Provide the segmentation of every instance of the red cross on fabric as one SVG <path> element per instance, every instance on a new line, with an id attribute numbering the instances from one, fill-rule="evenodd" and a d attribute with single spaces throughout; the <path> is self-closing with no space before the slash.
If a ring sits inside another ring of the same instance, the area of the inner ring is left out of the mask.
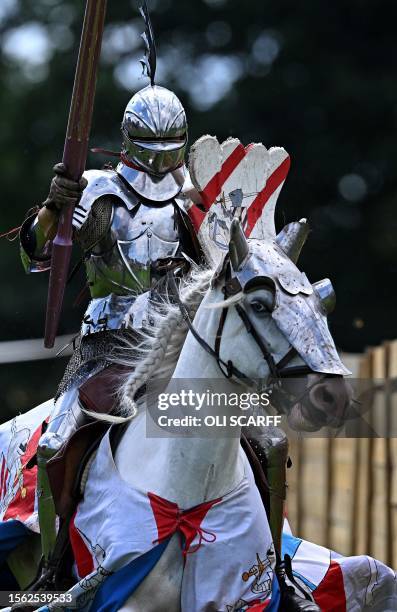
<path id="1" fill-rule="evenodd" d="M 176 503 L 171 502 L 161 497 L 149 492 L 148 495 L 153 513 L 156 521 L 158 536 L 152 543 L 159 543 L 171 537 L 174 533 L 179 532 L 184 536 L 184 545 L 182 549 L 184 558 L 189 553 L 195 552 L 200 548 L 202 541 L 209 542 L 214 542 L 216 539 L 216 534 L 202 528 L 201 524 L 210 508 L 221 501 L 221 497 L 217 499 L 198 505 L 188 510 L 181 511 Z M 191 545 L 197 534 L 199 537 L 199 541 L 192 549 Z"/>

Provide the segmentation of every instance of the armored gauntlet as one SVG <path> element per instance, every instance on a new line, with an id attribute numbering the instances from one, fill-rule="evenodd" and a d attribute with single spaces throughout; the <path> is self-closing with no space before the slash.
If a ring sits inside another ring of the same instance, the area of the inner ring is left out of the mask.
<path id="1" fill-rule="evenodd" d="M 82 177 L 78 182 L 65 177 L 66 171 L 64 164 L 58 163 L 53 168 L 55 175 L 51 182 L 49 194 L 47 198 L 43 203 L 46 208 L 53 211 L 60 211 L 65 206 L 76 206 L 87 183 L 86 179 Z"/>

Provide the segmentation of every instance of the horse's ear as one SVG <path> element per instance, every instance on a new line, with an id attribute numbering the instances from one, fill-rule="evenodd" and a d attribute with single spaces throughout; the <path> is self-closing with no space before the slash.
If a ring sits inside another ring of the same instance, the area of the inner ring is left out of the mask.
<path id="1" fill-rule="evenodd" d="M 304 245 L 310 230 L 309 226 L 306 219 L 301 219 L 300 221 L 287 224 L 276 237 L 276 242 L 288 257 L 296 264 L 298 260 L 301 251 Z"/>
<path id="2" fill-rule="evenodd" d="M 322 307 L 324 314 L 328 315 L 333 312 L 336 304 L 336 295 L 331 281 L 327 278 L 313 283 L 313 287 L 319 297 Z"/>
<path id="3" fill-rule="evenodd" d="M 249 252 L 248 243 L 240 223 L 237 219 L 233 219 L 231 224 L 230 231 L 229 252 L 230 260 L 233 270 L 235 271 L 239 270 L 243 262 L 246 258 Z"/>

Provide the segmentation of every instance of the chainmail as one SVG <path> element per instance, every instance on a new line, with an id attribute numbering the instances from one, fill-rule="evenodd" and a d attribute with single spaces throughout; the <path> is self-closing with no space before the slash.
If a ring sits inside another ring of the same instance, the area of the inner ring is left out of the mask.
<path id="1" fill-rule="evenodd" d="M 108 196 L 104 196 L 97 199 L 92 206 L 92 207 L 87 219 L 76 233 L 76 238 L 84 251 L 87 251 L 94 247 L 105 235 L 109 228 L 111 222 L 114 200 L 114 198 Z"/>
<path id="2" fill-rule="evenodd" d="M 64 393 L 72 387 L 81 385 L 87 379 L 88 375 L 92 375 L 100 371 L 114 361 L 115 357 L 125 349 L 125 342 L 133 343 L 136 338 L 136 333 L 132 330 L 114 330 L 110 331 L 104 331 L 81 337 L 80 335 L 74 342 L 74 351 L 67 365 L 63 376 L 57 390 L 55 397 L 55 401 Z"/>

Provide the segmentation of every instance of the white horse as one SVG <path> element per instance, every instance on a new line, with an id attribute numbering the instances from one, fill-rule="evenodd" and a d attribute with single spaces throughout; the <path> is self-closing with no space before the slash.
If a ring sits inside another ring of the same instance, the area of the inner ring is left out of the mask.
<path id="1" fill-rule="evenodd" d="M 288 412 L 292 426 L 312 430 L 324 424 L 340 425 L 347 414 L 351 399 L 350 392 L 342 377 L 346 370 L 340 361 L 325 321 L 324 301 L 288 256 L 292 251 L 273 241 L 246 240 L 239 224 L 233 221 L 228 255 L 218 272 L 206 271 L 194 274 L 194 280 L 181 288 L 181 297 L 187 311 L 194 320 L 189 328 L 185 310 L 171 301 L 158 316 L 155 327 L 143 343 L 144 354 L 128 360 L 133 370 L 123 388 L 122 403 L 129 413 L 126 427 L 113 452 L 106 435 L 84 474 L 85 492 L 75 520 L 76 531 L 92 558 L 93 570 L 71 589 L 74 603 L 67 606 L 79 609 L 94 595 L 94 587 L 109 579 L 109 574 L 138 559 L 159 541 L 167 544 L 158 560 L 119 609 L 130 612 L 240 610 L 253 601 L 271 600 L 275 561 L 270 531 L 258 492 L 253 484 L 251 469 L 240 445 L 240 427 L 235 427 L 235 437 L 187 437 L 164 434 L 160 437 L 147 437 L 144 401 L 135 402 L 136 391 L 152 378 L 171 378 L 165 393 L 173 391 L 175 382 L 181 379 L 205 379 L 206 397 L 218 392 L 220 379 L 229 394 L 242 392 L 257 379 L 272 385 L 277 378 L 299 373 L 306 380 L 294 402 L 292 390 L 280 390 L 281 398 L 288 401 Z M 203 508 L 202 504 L 209 504 L 200 521 L 194 524 L 190 509 Z M 170 518 L 170 508 L 176 523 L 167 530 L 164 526 Z M 181 530 L 185 548 L 191 547 L 186 556 L 181 553 Z M 318 610 L 314 603 L 306 602 L 308 610 Z M 117 422 L 125 417 L 107 417 L 110 421 Z M 50 604 L 47 609 L 59 609 L 59 604 Z"/>
<path id="2" fill-rule="evenodd" d="M 253 240 L 248 244 L 238 223 L 233 222 L 229 248 L 230 274 L 229 287 L 237 288 L 225 301 L 226 271 L 220 271 L 217 278 L 207 272 L 181 294 L 190 312 L 199 306 L 194 319 L 194 328 L 189 330 L 185 339 L 187 328 L 177 306 L 169 304 L 167 315 L 159 322 L 146 357 L 134 364 L 134 370 L 124 386 L 124 403 L 136 410 L 133 399 L 136 391 L 152 374 L 165 377 L 164 354 L 167 346 L 168 363 L 177 355 L 178 359 L 166 392 L 172 391 L 174 381 L 181 379 L 205 379 L 205 389 L 210 393 L 219 391 L 219 379 L 225 380 L 221 368 L 229 367 L 228 393 L 241 392 L 241 386 L 259 378 L 267 382 L 278 372 L 285 375 L 287 359 L 289 372 L 303 371 L 308 382 L 303 395 L 294 405 L 294 422 L 313 429 L 308 412 L 312 406 L 315 413 L 344 413 L 350 404 L 350 392 L 340 375 L 337 387 L 330 385 L 324 375 L 328 370 L 319 366 L 316 374 L 307 363 L 312 357 L 298 352 L 273 319 L 281 289 L 271 282 L 264 243 Z M 93 555 L 112 545 L 100 524 L 104 516 L 117 510 L 123 534 L 114 537 L 128 539 L 130 532 L 143 533 L 146 519 L 139 525 L 139 508 L 130 507 L 129 516 L 125 517 L 124 496 L 129 492 L 149 492 L 183 509 L 189 509 L 210 501 L 225 498 L 246 480 L 251 481 L 251 471 L 240 445 L 240 428 L 236 426 L 235 437 L 191 438 L 180 436 L 147 437 L 145 412 L 142 406 L 124 431 L 113 456 L 109 449 L 109 438 L 104 439 L 90 467 L 83 501 L 79 508 L 76 525 Z M 238 526 L 240 518 L 236 515 L 224 549 L 224 542 L 210 543 L 211 534 L 197 532 L 193 545 L 199 538 L 200 548 L 191 557 L 213 550 L 218 546 L 225 552 L 224 570 L 218 570 L 218 596 L 223 593 L 222 605 L 204 584 L 201 591 L 187 592 L 185 582 L 191 560 L 185 566 L 177 532 L 173 535 L 158 562 L 120 609 L 126 612 L 150 612 L 188 610 L 240 609 L 232 607 L 239 601 L 245 602 L 247 594 L 241 575 L 239 559 L 243 556 Z M 325 346 L 323 357 L 334 376 L 336 371 L 345 372 L 330 336 L 322 337 L 324 321 L 318 307 L 309 320 L 302 318 L 302 326 L 307 326 L 306 335 L 316 333 Z M 255 518 L 246 545 L 245 556 L 255 562 L 258 547 L 269 547 L 270 532 L 262 512 L 259 523 Z M 299 280 L 303 277 L 294 264 L 273 241 L 271 246 L 290 274 Z M 101 494 L 101 484 L 108 475 L 102 472 L 109 469 L 117 483 L 112 500 Z M 230 578 L 240 571 L 241 593 L 228 593 Z M 108 567 L 109 556 L 95 559 L 100 569 L 113 570 L 119 566 L 121 560 L 116 558 L 114 567 Z M 298 312 L 304 296 L 297 292 L 289 295 Z M 196 568 L 194 580 L 190 574 L 189 584 L 198 589 L 197 579 L 203 576 L 203 568 Z M 256 491 L 253 498 L 255 507 L 262 506 Z M 208 571 L 214 561 L 204 556 Z M 219 354 L 213 350 L 219 335 Z M 238 279 L 248 278 L 247 283 L 237 283 Z M 88 583 L 83 581 L 80 586 L 85 590 Z M 122 545 L 120 555 L 127 554 Z"/>

